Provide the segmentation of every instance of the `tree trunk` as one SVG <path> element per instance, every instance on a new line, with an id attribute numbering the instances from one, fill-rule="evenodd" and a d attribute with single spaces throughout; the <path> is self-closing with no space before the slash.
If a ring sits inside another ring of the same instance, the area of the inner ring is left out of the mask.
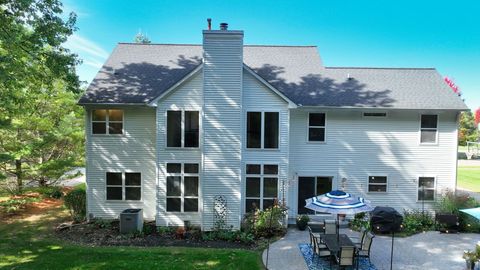
<path id="1" fill-rule="evenodd" d="M 20 193 L 22 191 L 23 185 L 23 176 L 22 167 L 22 163 L 21 159 L 16 159 L 15 162 L 15 173 L 17 180 L 17 189 Z"/>

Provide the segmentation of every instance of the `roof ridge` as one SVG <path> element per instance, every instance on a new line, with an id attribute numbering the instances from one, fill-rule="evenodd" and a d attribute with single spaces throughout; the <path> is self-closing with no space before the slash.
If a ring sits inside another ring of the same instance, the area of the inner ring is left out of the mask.
<path id="1" fill-rule="evenodd" d="M 118 44 L 127 45 L 147 45 L 145 46 L 152 45 L 172 46 L 202 46 L 202 44 L 189 44 L 169 43 L 145 43 L 125 42 L 118 42 Z M 318 47 L 315 45 L 271 45 L 251 44 L 244 44 L 245 47 L 303 47 L 301 48 L 308 47 Z"/>
<path id="2" fill-rule="evenodd" d="M 325 69 L 377 69 L 396 70 L 436 70 L 436 68 L 430 67 L 325 67 Z"/>

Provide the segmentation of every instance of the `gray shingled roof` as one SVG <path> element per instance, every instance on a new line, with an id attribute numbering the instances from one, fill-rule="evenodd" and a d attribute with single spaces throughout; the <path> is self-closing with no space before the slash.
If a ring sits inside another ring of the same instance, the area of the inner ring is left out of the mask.
<path id="1" fill-rule="evenodd" d="M 461 99 L 452 92 L 435 69 L 341 68 L 323 68 L 316 46 L 254 46 L 244 45 L 244 63 L 269 83 L 298 105 L 334 107 L 370 107 L 412 109 L 444 109 L 463 110 L 467 108 Z M 152 44 L 147 45 L 139 44 L 120 43 L 96 76 L 80 100 L 79 104 L 97 104 L 101 103 L 124 104 L 145 104 L 156 98 L 190 73 L 202 63 L 202 45 Z"/>

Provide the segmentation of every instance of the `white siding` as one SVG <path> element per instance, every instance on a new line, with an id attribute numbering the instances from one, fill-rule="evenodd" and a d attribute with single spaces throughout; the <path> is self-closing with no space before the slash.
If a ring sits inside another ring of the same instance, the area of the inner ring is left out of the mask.
<path id="1" fill-rule="evenodd" d="M 159 101 L 157 107 L 157 142 L 158 164 L 159 172 L 158 176 L 157 201 L 157 225 L 161 226 L 172 225 L 183 225 L 185 221 L 189 221 L 194 225 L 201 225 L 201 199 L 199 199 L 199 213 L 188 213 L 166 212 L 166 163 L 172 162 L 183 163 L 196 163 L 201 164 L 202 157 L 201 150 L 201 144 L 199 149 L 177 148 L 166 148 L 166 120 L 167 110 L 186 110 L 201 111 L 203 101 L 202 97 L 203 77 L 202 73 L 200 72 L 173 91 L 173 92 Z M 202 132 L 200 131 L 200 143 L 202 136 Z M 203 180 L 200 174 L 200 184 Z M 202 125 L 200 122 L 200 130 Z"/>
<path id="2" fill-rule="evenodd" d="M 346 191 L 370 199 L 374 205 L 389 206 L 394 207 L 401 212 L 405 208 L 421 208 L 421 203 L 417 202 L 417 193 L 418 177 L 422 175 L 436 176 L 437 192 L 445 188 L 454 189 L 456 176 L 456 146 L 457 142 L 456 123 L 456 113 L 439 112 L 438 145 L 419 145 L 420 112 L 414 111 L 388 111 L 388 118 L 368 118 L 362 117 L 362 112 L 357 110 L 346 111 L 334 110 L 326 111 L 327 116 L 326 125 L 326 142 L 323 144 L 307 142 L 307 130 L 308 109 L 303 109 L 291 110 L 290 133 L 290 174 L 292 178 L 299 176 L 334 176 L 333 189 L 340 188 L 340 179 L 347 178 Z M 367 192 L 369 175 L 388 175 L 388 192 L 383 194 Z M 298 181 L 290 191 L 291 198 L 289 202 L 291 218 L 297 215 L 297 203 Z M 425 208 L 431 208 L 433 203 L 425 203 Z"/>
<path id="3" fill-rule="evenodd" d="M 203 122 L 203 180 L 201 184 L 203 192 L 203 228 L 207 230 L 214 226 L 214 214 L 213 209 L 215 196 L 222 195 L 227 198 L 227 224 L 238 228 L 240 224 L 241 186 L 241 178 L 240 174 L 241 160 L 241 105 L 243 58 L 243 32 L 235 31 L 204 31 L 203 45 L 204 49 L 204 80 L 203 87 L 204 91 Z"/>
<path id="4" fill-rule="evenodd" d="M 242 143 L 244 146 L 242 158 L 242 214 L 245 210 L 245 164 L 279 164 L 279 199 L 283 199 L 282 187 L 287 184 L 288 170 L 288 160 L 289 150 L 288 146 L 289 140 L 289 116 L 288 103 L 250 74 L 245 72 L 243 76 L 243 101 L 242 134 Z M 280 136 L 278 149 L 268 149 L 264 150 L 246 149 L 246 116 L 248 111 L 264 111 L 279 112 L 279 130 Z"/>
<path id="5" fill-rule="evenodd" d="M 124 111 L 124 135 L 92 135 L 91 131 L 90 116 L 91 110 L 87 108 L 86 134 L 87 140 L 86 148 L 87 156 L 87 171 L 86 175 L 87 185 L 87 195 L 88 213 L 100 218 L 107 218 L 109 219 L 118 218 L 120 212 L 127 208 L 142 208 L 145 219 L 153 220 L 155 216 L 155 185 L 156 181 L 155 128 L 155 110 L 152 108 L 140 107 L 123 107 Z M 116 202 L 106 201 L 106 172 L 141 172 L 142 180 L 142 200 L 137 202 Z"/>

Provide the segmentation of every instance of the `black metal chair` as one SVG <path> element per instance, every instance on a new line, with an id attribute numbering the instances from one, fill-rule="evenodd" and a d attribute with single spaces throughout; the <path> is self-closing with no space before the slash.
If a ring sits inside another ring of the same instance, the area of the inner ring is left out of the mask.
<path id="1" fill-rule="evenodd" d="M 368 231 L 366 228 L 362 227 L 360 231 L 360 236 L 358 237 L 353 237 L 351 236 L 349 237 L 352 241 L 355 244 L 356 248 L 361 249 L 363 243 L 365 239 L 365 237 Z"/>
<path id="2" fill-rule="evenodd" d="M 369 263 L 371 264 L 370 257 L 371 246 L 373 242 L 373 238 L 376 236 L 371 232 L 367 232 L 365 236 L 362 244 L 360 248 L 356 250 L 358 251 L 356 253 L 357 264 L 357 268 L 358 270 L 359 259 L 362 258 L 368 258 Z"/>
<path id="3" fill-rule="evenodd" d="M 314 257 L 313 255 L 312 260 L 313 264 L 317 259 L 316 265 L 319 261 L 321 257 L 322 258 L 328 257 L 330 262 L 330 269 L 331 267 L 331 262 L 330 258 L 332 254 L 324 244 L 319 243 L 319 238 L 314 235 L 311 231 L 311 229 L 309 230 L 310 234 L 311 241 L 313 241 L 312 250 L 313 248 Z"/>

